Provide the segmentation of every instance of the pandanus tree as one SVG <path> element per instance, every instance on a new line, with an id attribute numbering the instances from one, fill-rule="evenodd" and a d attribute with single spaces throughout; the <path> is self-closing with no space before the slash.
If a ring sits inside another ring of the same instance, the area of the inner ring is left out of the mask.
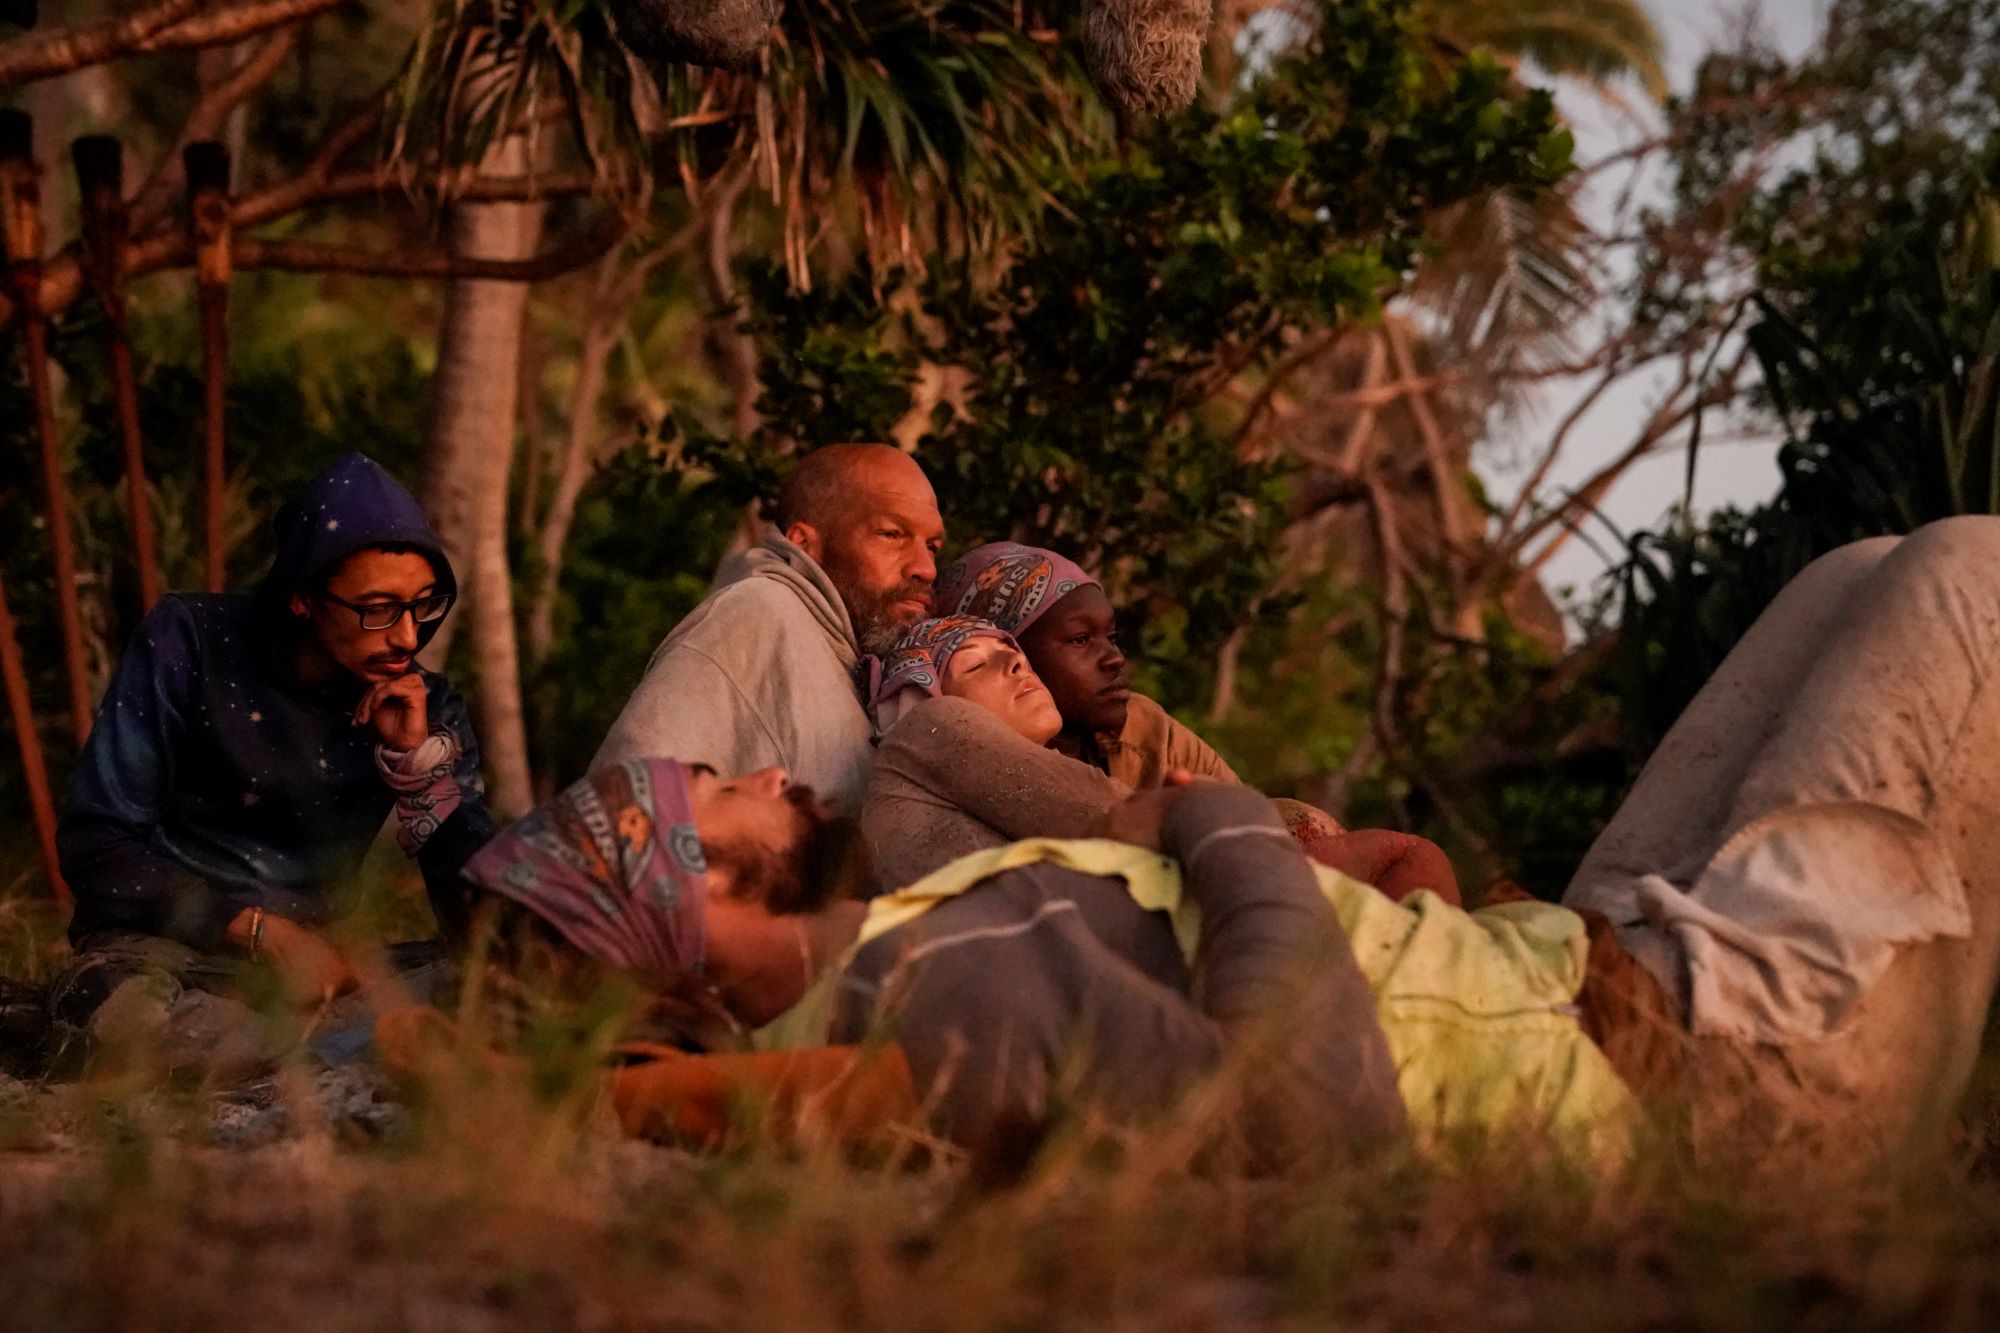
<path id="1" fill-rule="evenodd" d="M 1090 73 L 1111 103 L 1127 114 L 1158 114 L 1186 106 L 1198 89 L 1213 0 L 1082 0 L 1083 42 Z M 736 68 L 755 66 L 779 18 L 779 0 L 606 0 L 623 41 L 650 60 Z M 814 0 L 797 0 L 801 8 Z"/>
<path id="2" fill-rule="evenodd" d="M 810 282 L 812 246 L 853 244 L 906 257 L 987 251 L 1021 230 L 1039 207 L 1040 173 L 1109 135 L 1109 118 L 1093 107 L 1067 53 L 1017 9 L 979 0 L 801 0 L 778 13 L 756 4 L 674 7 L 532 0 L 441 0 L 413 53 L 391 118 L 395 156 L 456 163 L 461 183 L 568 168 L 585 169 L 630 224 L 630 236 L 601 263 L 598 289 L 617 298 L 592 315 L 578 385 L 600 385 L 619 321 L 662 249 L 705 250 L 722 342 L 733 335 L 733 255 L 740 205 L 754 196 L 766 202 L 794 282 Z M 424 492 L 450 550 L 465 565 L 481 724 L 499 808 L 521 810 L 531 801 L 507 533 L 526 290 L 522 283 L 473 279 L 453 283 L 440 339 Z M 534 658 L 547 651 L 570 511 L 595 462 L 597 405 L 586 393 L 576 402 L 540 526 L 539 558 L 525 624 Z M 452 203 L 452 235 L 492 259 L 531 254 L 541 206 L 483 201 L 468 187 Z M 756 401 L 754 366 L 737 387 L 740 416 Z"/>

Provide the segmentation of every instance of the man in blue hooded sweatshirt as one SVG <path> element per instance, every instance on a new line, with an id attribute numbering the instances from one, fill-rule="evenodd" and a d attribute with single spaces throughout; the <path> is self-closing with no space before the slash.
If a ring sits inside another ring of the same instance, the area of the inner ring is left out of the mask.
<path id="1" fill-rule="evenodd" d="M 252 593 L 166 595 L 137 627 L 103 701 L 74 778 L 59 837 L 62 868 L 76 899 L 70 935 L 77 957 L 50 995 L 58 1031 L 86 1031 L 103 1041 L 138 1038 L 169 1064 L 253 1064 L 269 1053 L 236 1018 L 250 1012 L 226 997 L 256 964 L 266 965 L 286 998 L 304 1008 L 359 985 L 355 964 L 318 929 L 340 913 L 364 855 L 392 812 L 401 846 L 421 867 L 441 924 L 450 932 L 459 922 L 456 868 L 492 835 L 467 708 L 446 679 L 414 661 L 452 606 L 457 583 L 439 542 L 413 497 L 368 457 L 350 453 L 321 472 L 275 519 L 273 564 Z"/>

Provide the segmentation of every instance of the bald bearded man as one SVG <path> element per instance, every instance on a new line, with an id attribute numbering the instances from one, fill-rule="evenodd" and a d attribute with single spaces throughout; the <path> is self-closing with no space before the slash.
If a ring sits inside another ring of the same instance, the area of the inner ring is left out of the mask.
<path id="1" fill-rule="evenodd" d="M 920 467 L 905 454 L 884 444 L 826 445 L 800 458 L 773 508 L 771 528 L 759 545 L 726 563 L 710 595 L 663 641 L 593 761 L 593 766 L 670 755 L 729 774 L 781 767 L 794 783 L 812 787 L 836 813 L 857 814 L 865 794 L 871 761 L 871 727 L 856 670 L 861 657 L 888 648 L 906 627 L 929 614 L 943 524 L 932 488 Z"/>

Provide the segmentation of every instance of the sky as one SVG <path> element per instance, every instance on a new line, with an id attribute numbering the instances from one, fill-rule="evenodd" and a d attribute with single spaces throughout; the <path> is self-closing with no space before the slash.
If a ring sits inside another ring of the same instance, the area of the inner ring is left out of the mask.
<path id="1" fill-rule="evenodd" d="M 1666 44 L 1669 76 L 1676 91 L 1686 90 L 1702 55 L 1740 32 L 1746 10 L 1742 0 L 1646 0 Z M 1551 477 L 1552 487 L 1575 486 L 1629 443 L 1652 403 L 1645 384 L 1633 383 L 1596 405 L 1580 424 Z M 1694 497 L 1697 510 L 1756 503 L 1771 496 L 1777 485 L 1776 438 L 1759 442 L 1704 446 L 1699 454 Z M 1604 517 L 1624 532 L 1650 526 L 1681 497 L 1685 482 L 1686 454 L 1679 450 L 1642 460 L 1627 471 L 1600 507 Z M 1503 502 L 1517 491 L 1523 466 L 1538 438 L 1544 442 L 1581 392 L 1577 386 L 1558 383 L 1545 391 L 1536 410 L 1516 428 L 1516 434 L 1487 447 L 1474 462 L 1492 495 Z M 1576 137 L 1575 161 L 1585 166 L 1646 133 L 1646 126 L 1584 88 L 1557 86 L 1557 100 Z M 1789 55 L 1807 47 L 1824 28 L 1825 0 L 1765 0 L 1752 11 L 1765 37 Z M 1571 540 L 1546 568 L 1545 581 L 1553 592 L 1569 587 L 1582 594 L 1605 568 L 1605 560 L 1584 541 Z M 1579 201 L 1585 216 L 1595 222 L 1608 214 L 1604 187 Z M 1594 521 L 1585 531 L 1615 553 L 1617 538 Z M 1634 107 L 1645 101 L 1635 85 L 1628 92 Z"/>

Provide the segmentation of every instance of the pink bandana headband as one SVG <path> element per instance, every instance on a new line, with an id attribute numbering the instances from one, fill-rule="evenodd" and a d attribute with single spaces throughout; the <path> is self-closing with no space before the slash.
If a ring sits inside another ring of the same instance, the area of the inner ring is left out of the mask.
<path id="1" fill-rule="evenodd" d="M 885 732 L 910 707 L 924 698 L 940 696 L 949 660 L 966 643 L 977 638 L 994 638 L 1015 646 L 1012 636 L 988 620 L 966 615 L 951 615 L 922 620 L 911 626 L 884 657 L 870 660 L 870 697 L 876 712 L 878 730 Z"/>
<path id="2" fill-rule="evenodd" d="M 631 760 L 594 771 L 493 840 L 468 862 L 463 875 L 484 889 L 512 899 L 538 914 L 574 946 L 602 964 L 657 978 L 703 967 L 706 944 L 707 864 L 692 812 L 683 765 L 671 759 Z"/>
<path id="3" fill-rule="evenodd" d="M 1081 586 L 1102 586 L 1076 563 L 1052 551 L 1005 540 L 978 547 L 955 560 L 937 580 L 933 594 L 939 616 L 967 615 L 990 621 L 1010 634 L 1019 635 L 1064 597 Z"/>

